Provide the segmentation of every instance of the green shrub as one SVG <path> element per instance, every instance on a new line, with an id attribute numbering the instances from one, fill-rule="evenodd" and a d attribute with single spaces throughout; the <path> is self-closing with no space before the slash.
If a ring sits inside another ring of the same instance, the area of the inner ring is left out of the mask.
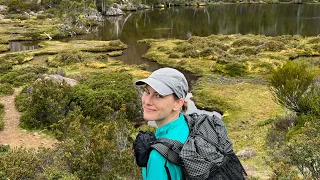
<path id="1" fill-rule="evenodd" d="M 271 38 L 273 39 L 280 42 L 284 43 L 288 43 L 294 41 L 298 42 L 300 37 L 299 36 L 285 35 L 280 35 L 282 36 L 278 36 Z"/>
<path id="2" fill-rule="evenodd" d="M 193 50 L 194 48 L 194 46 L 186 42 L 182 43 L 172 49 L 179 52 L 184 52 L 189 50 Z"/>
<path id="3" fill-rule="evenodd" d="M 109 46 L 121 46 L 123 43 L 119 40 L 112 40 L 109 42 Z"/>
<path id="4" fill-rule="evenodd" d="M 192 58 L 196 58 L 200 57 L 200 52 L 194 49 L 189 50 L 185 51 L 183 55 L 181 56 L 183 57 Z"/>
<path id="5" fill-rule="evenodd" d="M 18 108 L 19 109 L 25 110 L 21 116 L 21 126 L 25 128 L 45 128 L 49 129 L 52 124 L 57 122 L 61 119 L 65 118 L 71 108 L 70 104 L 71 94 L 71 86 L 64 82 L 62 83 L 56 82 L 50 79 L 41 78 L 40 80 L 32 84 L 32 86 L 24 89 L 22 93 L 27 94 L 21 97 L 28 97 L 21 101 L 20 96 L 16 102 L 18 102 L 17 106 L 23 106 Z"/>
<path id="6" fill-rule="evenodd" d="M 279 104 L 297 113 L 301 113 L 301 109 L 298 103 L 303 95 L 312 83 L 315 76 L 307 67 L 305 63 L 295 63 L 289 60 L 283 67 L 278 69 L 273 72 L 270 78 L 270 89 Z"/>
<path id="7" fill-rule="evenodd" d="M 303 96 L 298 103 L 299 109 L 300 107 L 300 112 L 304 114 L 312 114 L 320 117 L 320 85 L 313 85 Z"/>
<path id="8" fill-rule="evenodd" d="M 240 47 L 242 48 L 237 48 L 230 50 L 230 53 L 236 55 L 247 55 L 245 56 L 255 55 L 259 53 L 259 48 L 253 47 Z"/>
<path id="9" fill-rule="evenodd" d="M 293 128 L 297 121 L 297 116 L 289 114 L 289 115 L 284 116 L 275 118 L 273 122 L 272 128 L 268 131 L 266 139 L 266 143 L 269 147 L 274 148 L 275 148 L 276 145 L 282 145 L 285 143 L 286 135 L 289 130 Z"/>
<path id="10" fill-rule="evenodd" d="M 82 108 L 84 115 L 92 117 L 94 119 L 104 121 L 113 120 L 114 116 L 112 115 L 121 109 L 120 108 L 124 105 L 126 106 L 126 115 L 129 120 L 134 121 L 139 115 L 140 105 L 137 91 L 136 90 L 132 83 L 133 79 L 132 75 L 125 72 L 111 72 L 107 73 L 98 73 L 92 74 L 87 78 L 81 81 L 81 84 L 74 87 L 73 93 L 75 103 Z"/>
<path id="11" fill-rule="evenodd" d="M 180 58 L 180 55 L 176 53 L 170 53 L 168 57 L 171 58 Z"/>
<path id="12" fill-rule="evenodd" d="M 25 67 L 13 70 L 9 72 L 4 75 L 0 76 L 0 83 L 6 84 L 10 84 L 16 87 L 18 87 L 34 81 L 40 77 L 40 75 L 41 75 L 47 72 L 48 70 L 47 68 L 40 66 L 31 66 L 29 67 Z"/>
<path id="13" fill-rule="evenodd" d="M 158 48 L 157 46 L 157 50 L 161 52 L 165 52 L 169 50 L 170 50 L 170 48 L 165 46 L 159 46 Z"/>
<path id="14" fill-rule="evenodd" d="M 7 62 L 0 60 L 0 75 L 2 74 L 6 74 L 4 73 L 11 71 L 14 64 L 13 62 Z"/>
<path id="15" fill-rule="evenodd" d="M 264 43 L 258 40 L 246 38 L 242 38 L 242 39 L 235 40 L 231 45 L 233 47 L 249 46 L 257 46 L 262 44 Z"/>
<path id="16" fill-rule="evenodd" d="M 319 44 L 320 42 L 320 37 L 314 37 L 312 38 L 308 41 L 308 42 L 312 44 Z"/>
<path id="17" fill-rule="evenodd" d="M 83 62 L 85 58 L 84 59 L 84 54 L 80 51 L 75 49 L 73 50 L 66 50 L 58 54 L 52 58 L 48 58 L 47 61 L 47 62 L 50 66 L 54 66 L 54 67 L 58 66 L 69 65 L 71 64 Z"/>
<path id="18" fill-rule="evenodd" d="M 8 19 L 12 19 L 27 20 L 29 17 L 27 15 L 23 14 L 8 14 L 4 16 L 6 17 L 4 18 Z"/>
<path id="19" fill-rule="evenodd" d="M 13 90 L 14 92 L 12 85 L 8 84 L 0 84 L 0 96 L 6 95 L 10 95 L 13 94 Z"/>
<path id="20" fill-rule="evenodd" d="M 228 75 L 232 77 L 240 76 L 244 76 L 247 72 L 247 68 L 243 63 L 235 62 L 233 63 L 228 63 L 225 65 L 224 66 L 224 70 L 226 75 Z"/>
<path id="21" fill-rule="evenodd" d="M 310 176 L 314 179 L 320 179 L 320 164 L 318 163 L 320 160 L 320 154 L 319 150 L 320 146 L 320 120 L 318 115 L 309 114 L 307 115 L 302 115 L 298 120 L 304 122 L 304 126 L 299 129 L 290 139 L 287 145 L 286 150 L 286 154 L 290 164 L 297 166 L 300 172 L 303 174 L 304 178 L 309 178 Z"/>
<path id="22" fill-rule="evenodd" d="M 58 127 L 62 130 L 61 132 L 65 135 L 64 140 L 57 148 L 59 155 L 57 159 L 67 165 L 70 172 L 77 175 L 81 179 L 114 179 L 115 177 L 127 179 L 140 179 L 140 171 L 134 163 L 133 159 L 133 155 L 131 152 L 131 145 L 134 140 L 130 137 L 134 134 L 134 130 L 127 119 L 123 119 L 123 111 L 118 114 L 116 122 L 102 123 L 98 124 L 91 128 L 90 127 L 90 119 L 84 117 L 77 109 L 74 113 L 71 113 L 66 119 L 59 121 Z"/>
<path id="23" fill-rule="evenodd" d="M 229 46 L 222 43 L 216 42 L 208 42 L 208 47 L 212 47 L 215 48 L 216 47 L 224 51 L 227 51 L 230 47 Z"/>
<path id="24" fill-rule="evenodd" d="M 17 148 L 19 149 L 10 150 L 9 152 L 1 153 L 0 154 L 0 171 L 2 174 L 0 173 L 0 177 L 3 179 L 35 179 L 37 172 L 41 166 L 40 165 L 41 162 L 37 156 L 37 153 L 33 153 L 31 152 L 35 150 L 29 150 L 22 148 Z"/>
<path id="25" fill-rule="evenodd" d="M 193 36 L 191 37 L 186 41 L 189 43 L 194 45 L 197 44 L 206 44 L 207 43 L 207 39 L 203 37 Z"/>
<path id="26" fill-rule="evenodd" d="M 271 51 L 278 52 L 285 49 L 285 44 L 283 42 L 275 41 L 266 41 L 266 42 L 259 46 L 258 49 L 262 50 L 263 51 Z"/>

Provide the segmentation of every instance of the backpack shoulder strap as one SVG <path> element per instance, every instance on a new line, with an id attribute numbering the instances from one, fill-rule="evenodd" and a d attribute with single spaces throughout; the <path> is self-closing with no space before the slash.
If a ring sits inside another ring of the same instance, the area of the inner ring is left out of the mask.
<path id="1" fill-rule="evenodd" d="M 172 140 L 165 138 L 160 138 L 156 140 L 156 141 L 152 146 L 151 144 L 151 148 L 156 150 L 163 156 L 168 160 L 173 163 L 177 165 L 179 165 L 181 164 L 179 155 L 183 145 L 182 143 L 176 140 Z"/>

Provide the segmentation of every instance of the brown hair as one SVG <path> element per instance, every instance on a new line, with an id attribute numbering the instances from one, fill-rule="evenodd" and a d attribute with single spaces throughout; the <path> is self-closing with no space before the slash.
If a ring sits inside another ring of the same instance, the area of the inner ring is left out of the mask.
<path id="1" fill-rule="evenodd" d="M 181 109 L 182 113 L 186 113 L 186 112 L 188 109 L 188 102 L 184 101 L 184 103 Z M 177 100 L 181 98 L 177 98 L 179 97 L 175 94 L 173 94 L 176 101 Z"/>

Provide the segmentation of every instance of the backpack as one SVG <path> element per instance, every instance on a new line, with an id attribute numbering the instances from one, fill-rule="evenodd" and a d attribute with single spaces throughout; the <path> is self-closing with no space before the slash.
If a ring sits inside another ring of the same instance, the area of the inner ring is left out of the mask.
<path id="1" fill-rule="evenodd" d="M 151 151 L 154 149 L 158 151 L 166 160 L 165 167 L 167 174 L 169 180 L 171 180 L 170 172 L 167 166 L 167 160 L 182 167 L 184 179 L 189 180 L 189 179 L 196 180 L 236 180 L 245 179 L 247 174 L 238 158 L 233 151 L 232 143 L 227 136 L 227 132 L 224 124 L 221 119 L 215 116 L 211 116 L 204 114 L 199 115 L 195 113 L 188 115 L 184 115 L 189 127 L 190 133 L 184 145 L 179 141 L 162 138 L 154 140 L 154 138 L 150 138 L 146 141 L 147 138 L 142 138 L 146 133 L 140 131 L 134 143 L 134 150 L 137 163 L 140 167 L 146 167 L 147 163 L 142 166 L 138 164 L 138 160 L 141 161 L 141 156 L 136 156 L 136 151 L 142 150 L 140 145 L 140 149 L 137 144 L 141 144 L 141 140 L 143 140 L 144 147 L 148 147 L 149 149 L 143 151 L 149 153 L 144 155 L 144 158 L 148 158 Z M 150 136 L 150 132 L 148 132 L 148 137 Z"/>

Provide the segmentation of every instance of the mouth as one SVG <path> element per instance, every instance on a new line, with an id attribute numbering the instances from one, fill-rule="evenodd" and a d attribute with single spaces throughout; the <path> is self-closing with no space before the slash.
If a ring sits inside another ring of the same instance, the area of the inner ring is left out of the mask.
<path id="1" fill-rule="evenodd" d="M 150 108 L 145 107 L 143 108 L 145 112 L 155 112 L 157 110 Z"/>

